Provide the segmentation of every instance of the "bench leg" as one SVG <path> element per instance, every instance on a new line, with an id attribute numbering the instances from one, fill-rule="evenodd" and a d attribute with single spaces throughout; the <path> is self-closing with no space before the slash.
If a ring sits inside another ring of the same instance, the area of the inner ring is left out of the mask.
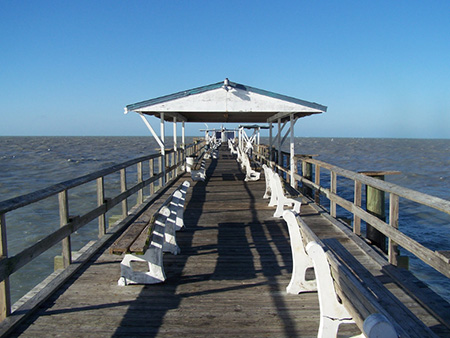
<path id="1" fill-rule="evenodd" d="M 205 170 L 206 169 L 202 169 L 198 170 L 191 170 L 191 177 L 193 181 L 204 181 L 206 177 Z"/>
<path id="2" fill-rule="evenodd" d="M 285 198 L 287 197 L 283 196 L 277 199 L 276 210 L 274 213 L 273 217 L 278 217 L 278 218 L 283 216 L 284 208 L 285 204 L 287 206 L 293 206 L 293 209 L 292 209 L 295 213 L 300 214 L 301 202 L 290 198 Z"/>
<path id="3" fill-rule="evenodd" d="M 306 280 L 306 271 L 314 266 L 311 259 L 305 251 L 301 234 L 296 218 L 296 215 L 291 211 L 284 211 L 283 217 L 288 226 L 293 262 L 293 267 L 292 276 L 289 284 L 286 289 L 287 293 L 292 294 L 298 294 L 302 292 L 313 291 L 317 290 L 316 280 Z"/>
<path id="4" fill-rule="evenodd" d="M 154 284 L 164 282 L 166 278 L 162 260 L 162 248 L 154 248 L 152 247 L 147 250 L 145 254 L 141 256 L 130 254 L 126 254 L 121 263 L 121 276 L 118 281 L 118 286 L 125 286 L 129 284 Z M 134 271 L 130 263 L 134 261 L 147 262 L 148 264 L 148 272 Z"/>
<path id="5" fill-rule="evenodd" d="M 350 314 L 342 304 L 338 302 L 330 269 L 327 257 L 321 245 L 315 242 L 309 242 L 306 247 L 306 251 L 313 261 L 316 277 L 320 310 L 320 322 L 319 326 L 318 337 L 336 337 L 339 329 L 339 325 L 343 323 L 354 323 Z"/>
<path id="6" fill-rule="evenodd" d="M 257 172 L 252 170 L 251 172 L 247 171 L 245 181 L 256 181 L 260 179 L 260 173 Z"/>

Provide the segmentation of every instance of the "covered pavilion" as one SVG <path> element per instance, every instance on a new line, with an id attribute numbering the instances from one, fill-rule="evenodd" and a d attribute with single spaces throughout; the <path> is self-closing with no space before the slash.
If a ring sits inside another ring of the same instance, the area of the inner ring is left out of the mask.
<path id="1" fill-rule="evenodd" d="M 281 153 L 281 146 L 290 134 L 290 163 L 293 167 L 294 159 L 294 126 L 298 118 L 326 112 L 327 107 L 319 104 L 229 81 L 227 77 L 224 81 L 172 94 L 131 104 L 125 107 L 125 114 L 132 111 L 138 113 L 160 146 L 162 155 L 165 155 L 165 122 L 173 122 L 173 128 L 174 148 L 177 149 L 177 122 L 182 123 L 182 148 L 184 148 L 185 140 L 185 122 L 220 123 L 269 123 L 269 145 L 271 150 L 275 140 L 276 147 Z M 160 134 L 159 137 L 147 119 L 145 115 L 160 118 Z M 274 122 L 278 126 L 277 134 L 273 138 L 272 131 Z M 282 136 L 283 130 L 289 122 L 289 127 L 283 138 Z"/>

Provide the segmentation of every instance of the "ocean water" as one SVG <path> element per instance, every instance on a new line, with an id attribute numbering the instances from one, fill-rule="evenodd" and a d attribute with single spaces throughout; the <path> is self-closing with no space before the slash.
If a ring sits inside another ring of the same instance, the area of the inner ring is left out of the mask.
<path id="1" fill-rule="evenodd" d="M 150 137 L 0 137 L 0 201 L 25 194 L 135 158 L 157 152 L 157 143 Z M 450 140 L 395 139 L 333 138 L 295 138 L 295 150 L 297 154 L 318 154 L 317 159 L 354 171 L 377 170 L 396 170 L 402 173 L 385 177 L 387 181 L 418 191 L 449 200 L 450 196 Z M 59 228 L 59 220 L 57 198 L 55 197 L 9 213 L 6 218 L 9 256 Z M 450 215 L 417 204 L 400 198 L 400 213 L 399 228 L 408 235 L 433 250 L 450 250 Z M 17 300 L 52 272 L 54 256 L 59 255 L 61 248 L 57 245 L 34 261 L 11 276 L 12 301 Z M 410 270 L 450 302 L 450 280 L 426 265 L 410 254 Z M 95 183 L 69 192 L 71 215 L 81 214 L 96 205 Z M 78 250 L 89 241 L 97 238 L 97 223 L 93 222 L 71 236 L 73 250 Z M 353 184 L 348 180 L 338 178 L 338 195 L 353 201 Z M 118 188 L 118 175 L 106 178 L 107 192 Z M 127 173 L 127 180 L 134 183 L 136 173 L 131 170 Z M 346 218 L 351 216 L 344 210 L 338 207 L 338 216 Z M 325 184 L 329 177 L 324 169 L 320 176 Z M 120 210 L 113 210 L 108 215 L 120 214 Z M 187 138 L 187 143 L 191 142 L 193 138 Z"/>

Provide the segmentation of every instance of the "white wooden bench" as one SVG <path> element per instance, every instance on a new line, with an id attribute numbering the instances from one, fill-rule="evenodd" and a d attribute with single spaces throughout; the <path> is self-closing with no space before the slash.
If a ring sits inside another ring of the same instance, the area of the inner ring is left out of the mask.
<path id="1" fill-rule="evenodd" d="M 269 199 L 271 195 L 271 183 L 270 181 L 273 174 L 271 169 L 265 164 L 263 164 L 262 167 L 264 172 L 265 182 L 266 185 L 264 186 L 266 187 L 265 192 L 263 196 L 263 199 Z"/>
<path id="2" fill-rule="evenodd" d="M 243 154 L 242 157 L 242 161 L 246 174 L 245 181 L 256 181 L 260 179 L 260 175 L 261 173 L 256 171 L 252 169 L 249 158 L 246 154 Z"/>
<path id="3" fill-rule="evenodd" d="M 284 193 L 284 189 L 282 184 L 281 179 L 278 174 L 274 172 L 268 167 L 268 172 L 271 194 L 270 200 L 269 202 L 269 206 L 275 206 L 276 208 L 273 217 L 282 217 L 283 215 L 284 206 L 292 206 L 294 211 L 297 213 L 300 213 L 301 203 L 301 198 L 290 197 L 286 197 Z"/>
<path id="4" fill-rule="evenodd" d="M 233 141 L 230 139 L 228 139 L 228 146 L 230 150 L 231 155 L 238 154 L 238 150 L 236 148 Z"/>
<path id="5" fill-rule="evenodd" d="M 191 177 L 193 181 L 204 181 L 206 178 L 206 160 L 204 156 L 201 161 L 200 167 L 199 169 L 191 170 Z"/>
<path id="6" fill-rule="evenodd" d="M 237 162 L 240 163 L 241 169 L 245 171 L 246 174 L 245 181 L 256 181 L 260 179 L 260 175 L 261 173 L 254 170 L 251 166 L 249 156 L 238 147 L 237 150 Z"/>
<path id="7" fill-rule="evenodd" d="M 120 265 L 121 271 L 121 276 L 118 281 L 118 285 L 123 286 L 131 284 L 153 284 L 163 282 L 166 278 L 164 271 L 163 260 L 163 252 L 169 252 L 175 255 L 179 253 L 180 249 L 176 242 L 176 231 L 181 229 L 184 225 L 183 216 L 184 203 L 187 190 L 190 185 L 189 181 L 185 181 L 179 188 L 174 191 L 153 216 L 148 225 L 144 230 L 147 234 L 147 239 L 148 247 L 144 249 L 142 255 L 135 253 L 126 253 Z M 133 269 L 132 262 L 145 262 L 148 266 L 148 271 L 141 271 Z"/>
<path id="8" fill-rule="evenodd" d="M 372 337 L 435 337 L 434 333 L 413 314 L 394 296 L 381 283 L 377 284 L 371 274 L 367 273 L 356 276 L 352 271 L 359 271 L 354 263 L 350 270 L 351 263 L 355 258 L 343 248 L 337 239 L 328 239 L 321 241 L 301 218 L 297 213 L 287 209 L 283 215 L 289 230 L 293 260 L 293 272 L 291 280 L 287 288 L 287 293 L 299 293 L 313 290 L 317 287 L 320 309 L 320 320 L 318 337 L 336 337 L 341 323 L 356 323 L 362 332 L 361 336 Z M 316 284 L 305 279 L 306 271 L 312 264 L 316 278 Z M 388 298 L 391 306 L 387 308 L 381 304 L 388 303 Z"/>
<path id="9" fill-rule="evenodd" d="M 191 184 L 186 180 L 172 195 L 169 204 L 170 215 L 166 220 L 165 240 L 163 247 L 163 252 L 169 252 L 175 255 L 180 254 L 180 249 L 176 241 L 176 231 L 180 231 L 184 226 L 184 204 L 187 190 Z"/>

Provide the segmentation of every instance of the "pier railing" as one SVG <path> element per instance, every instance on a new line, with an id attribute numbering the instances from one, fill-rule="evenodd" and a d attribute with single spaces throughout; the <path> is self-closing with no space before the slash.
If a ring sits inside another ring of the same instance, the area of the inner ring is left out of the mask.
<path id="1" fill-rule="evenodd" d="M 150 197 L 182 173 L 186 157 L 197 155 L 205 145 L 204 141 L 198 141 L 186 146 L 185 149 L 166 150 L 164 160 L 161 154 L 153 154 L 135 159 L 80 177 L 56 184 L 44 189 L 21 196 L 0 202 L 0 314 L 0 322 L 11 314 L 11 301 L 9 277 L 14 273 L 39 256 L 56 245 L 62 242 L 62 257 L 64 268 L 68 267 L 72 264 L 71 234 L 98 218 L 98 237 L 102 238 L 107 232 L 106 223 L 106 213 L 116 206 L 121 205 L 122 219 L 128 216 L 130 210 L 128 201 L 131 196 L 136 195 L 136 207 L 144 203 L 144 188 L 149 187 Z M 8 247 L 6 225 L 6 215 L 10 212 L 55 196 L 58 196 L 60 228 L 12 256 L 8 256 Z M 69 212 L 69 190 L 88 184 L 89 183 L 96 183 L 97 206 L 82 215 L 71 216 Z M 105 179 L 118 173 L 120 174 L 119 193 L 113 196 L 105 196 Z M 137 171 L 137 182 L 131 186 L 127 180 L 127 170 Z M 148 165 L 147 175 L 144 176 L 143 165 Z"/>
<path id="2" fill-rule="evenodd" d="M 398 246 L 408 251 L 428 265 L 450 278 L 450 251 L 435 251 L 424 246 L 402 232 L 399 228 L 399 199 L 403 198 L 445 213 L 450 215 L 450 201 L 446 200 L 396 185 L 370 176 L 366 174 L 350 171 L 313 158 L 307 155 L 296 155 L 294 159 L 294 182 L 290 182 L 291 172 L 289 162 L 289 153 L 281 152 L 282 159 L 278 160 L 276 150 L 272 150 L 272 159 L 269 155 L 269 148 L 265 145 L 258 145 L 254 154 L 255 158 L 261 162 L 265 163 L 276 169 L 292 187 L 299 190 L 301 182 L 301 189 L 304 194 L 314 199 L 316 203 L 320 203 L 320 196 L 324 196 L 329 202 L 329 212 L 332 217 L 336 217 L 336 207 L 340 206 L 352 214 L 353 218 L 351 224 L 354 233 L 361 236 L 361 221 L 365 221 L 367 225 L 373 227 L 387 238 L 387 252 L 389 262 L 393 265 L 398 266 Z M 377 217 L 376 213 L 362 207 L 363 186 L 370 189 L 374 189 L 382 194 L 382 201 L 376 202 L 384 204 L 384 195 L 388 195 L 388 217 Z M 338 195 L 338 177 L 344 178 L 353 181 L 353 200 L 349 200 Z M 329 180 L 322 180 L 324 170 L 329 172 Z M 373 176 L 382 176 L 383 172 L 377 173 Z"/>

